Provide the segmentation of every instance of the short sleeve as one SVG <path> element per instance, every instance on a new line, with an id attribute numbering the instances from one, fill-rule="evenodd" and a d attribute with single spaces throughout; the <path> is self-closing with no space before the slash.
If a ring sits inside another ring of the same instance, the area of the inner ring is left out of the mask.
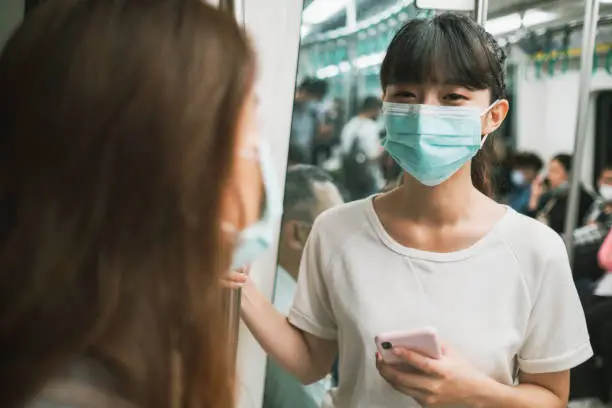
<path id="1" fill-rule="evenodd" d="M 542 245 L 549 258 L 544 266 L 528 324 L 525 340 L 518 354 L 519 367 L 521 371 L 533 374 L 559 372 L 574 368 L 589 359 L 593 354 L 589 339 L 584 312 L 573 281 L 569 261 L 565 247 L 560 237 L 555 236 L 556 240 L 552 245 Z"/>
<path id="2" fill-rule="evenodd" d="M 299 271 L 298 283 L 293 305 L 288 316 L 289 322 L 296 327 L 306 332 L 322 339 L 337 340 L 337 327 L 335 317 L 332 310 L 329 293 L 324 274 L 326 266 L 324 248 L 322 244 L 319 223 L 315 222 L 302 256 Z"/>

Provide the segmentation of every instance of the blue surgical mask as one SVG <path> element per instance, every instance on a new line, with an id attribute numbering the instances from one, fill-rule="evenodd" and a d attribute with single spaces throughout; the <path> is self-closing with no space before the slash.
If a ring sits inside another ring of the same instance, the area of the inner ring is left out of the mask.
<path id="1" fill-rule="evenodd" d="M 474 108 L 396 103 L 384 102 L 382 111 L 387 133 L 383 143 L 385 149 L 404 170 L 426 186 L 436 186 L 447 180 L 476 155 L 486 140 L 486 136 L 482 139 L 481 118 L 496 104 L 494 103 L 484 112 Z"/>
<path id="2" fill-rule="evenodd" d="M 246 159 L 259 159 L 264 187 L 265 201 L 261 219 L 239 232 L 235 226 L 228 223 L 222 224 L 224 230 L 230 233 L 237 235 L 236 244 L 232 260 L 231 269 L 234 270 L 245 266 L 249 266 L 259 256 L 271 247 L 275 237 L 277 222 L 282 216 L 282 199 L 280 187 L 270 152 L 266 146 L 260 146 L 258 158 L 246 157 Z"/>
<path id="3" fill-rule="evenodd" d="M 526 181 L 524 174 L 521 171 L 517 170 L 513 170 L 510 175 L 511 181 L 515 186 L 520 187 L 524 185 Z"/>

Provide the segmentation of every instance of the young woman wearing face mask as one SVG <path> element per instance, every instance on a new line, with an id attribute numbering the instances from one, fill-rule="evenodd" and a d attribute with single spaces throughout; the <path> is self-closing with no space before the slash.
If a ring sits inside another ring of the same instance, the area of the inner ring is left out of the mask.
<path id="1" fill-rule="evenodd" d="M 485 152 L 491 134 L 501 125 L 510 107 L 504 97 L 504 54 L 491 36 L 467 17 L 447 13 L 430 20 L 411 21 L 401 28 L 391 43 L 380 72 L 385 101 L 382 111 L 387 129 L 384 147 L 404 169 L 403 184 L 393 191 L 330 210 L 317 219 L 305 249 L 295 301 L 288 317 L 280 315 L 245 276 L 242 317 L 265 350 L 281 365 L 307 384 L 327 374 L 339 353 L 339 387 L 331 391 L 323 407 L 350 408 L 374 407 L 399 408 L 430 406 L 562 408 L 567 404 L 570 369 L 593 355 L 562 239 L 546 226 L 491 200 Z M 379 359 L 373 338 L 380 333 L 418 329 L 427 326 L 435 326 L 445 349 L 438 361 L 398 348 L 396 354 L 422 373 L 403 373 Z"/>

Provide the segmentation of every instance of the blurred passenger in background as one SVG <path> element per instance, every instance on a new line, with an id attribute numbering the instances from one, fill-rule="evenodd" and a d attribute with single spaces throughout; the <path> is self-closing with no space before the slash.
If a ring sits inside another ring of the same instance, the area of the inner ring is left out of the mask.
<path id="1" fill-rule="evenodd" d="M 379 191 L 385 184 L 379 160 L 382 150 L 380 139 L 380 127 L 377 121 L 383 103 L 379 98 L 371 96 L 365 98 L 362 103 L 358 114 L 354 117 L 344 126 L 341 136 L 341 152 L 343 157 L 344 185 L 350 192 L 353 200 L 364 198 Z"/>
<path id="2" fill-rule="evenodd" d="M 598 260 L 601 267 L 607 272 L 598 284 L 594 294 L 597 296 L 612 298 L 612 232 L 609 232 L 598 253 Z M 609 319 L 612 323 L 612 314 Z"/>
<path id="3" fill-rule="evenodd" d="M 321 166 L 332 156 L 333 149 L 340 144 L 340 137 L 345 118 L 345 110 L 343 100 L 339 98 L 335 98 L 321 109 L 321 123 L 317 134 L 313 144 L 313 164 Z"/>
<path id="4" fill-rule="evenodd" d="M 260 156 L 255 125 L 254 56 L 245 35 L 232 16 L 195 0 L 139 1 L 62 0 L 44 2 L 31 13 L 9 41 L 0 58 L 0 216 L 0 405 L 4 408 L 127 408 L 202 408 L 235 406 L 233 374 L 219 278 L 230 266 L 236 234 L 222 232 L 220 219 L 235 233 L 256 222 L 261 211 L 262 170 L 271 168 L 265 156 Z M 266 190 L 266 201 L 275 196 Z M 272 217 L 271 205 L 264 212 Z"/>
<path id="5" fill-rule="evenodd" d="M 289 151 L 289 162 L 293 164 L 312 164 L 315 158 L 313 154 L 315 145 L 315 140 L 318 136 L 323 122 L 323 118 L 320 104 L 328 92 L 328 85 L 326 81 L 308 77 L 297 88 L 293 107 Z"/>
<path id="6" fill-rule="evenodd" d="M 531 186 L 543 167 L 543 162 L 537 154 L 530 152 L 519 152 L 512 156 L 512 168 L 510 177 L 512 186 L 511 190 L 508 196 L 508 205 L 519 213 L 526 214 L 529 212 L 529 202 L 531 195 Z"/>
<path id="7" fill-rule="evenodd" d="M 531 193 L 528 205 L 528 214 L 536 218 L 550 227 L 559 234 L 563 234 L 565 230 L 566 215 L 568 202 L 568 195 L 570 187 L 570 177 L 572 166 L 572 156 L 568 154 L 559 154 L 550 161 L 548 168 L 546 177 L 538 176 L 533 182 L 531 186 Z M 592 196 L 581 186 L 578 213 L 578 225 L 583 225 L 586 221 L 587 214 L 594 200 Z M 581 182 L 577 180 L 573 182 Z"/>
<path id="8" fill-rule="evenodd" d="M 587 401 L 591 401 L 593 407 L 604 407 L 600 402 L 609 403 L 612 398 L 612 232 L 610 232 L 602 244 L 598 254 L 600 266 L 603 270 L 607 271 L 597 284 L 594 292 L 585 302 L 585 311 L 591 342 L 596 358 L 592 359 L 572 372 L 575 393 L 580 394 Z"/>
<path id="9" fill-rule="evenodd" d="M 608 234 L 612 225 L 612 165 L 607 165 L 601 170 L 598 180 L 598 191 L 599 193 L 594 202 L 593 207 L 587 219 L 587 224 L 576 229 L 573 234 L 574 248 L 573 272 L 577 287 L 586 295 L 591 295 L 596 283 L 603 275 L 605 270 L 600 267 L 597 258 L 598 253 L 605 238 Z"/>
<path id="10" fill-rule="evenodd" d="M 288 168 L 286 179 L 283 221 L 281 229 L 276 280 L 273 305 L 284 315 L 288 315 L 296 292 L 300 259 L 314 220 L 321 213 L 344 202 L 340 192 L 329 175 L 318 167 L 306 165 L 299 165 Z M 285 371 L 273 359 L 268 359 L 263 408 L 282 408 L 319 407 L 325 394 L 331 387 L 329 376 L 308 386 L 303 386 L 300 381 Z"/>
<path id="11" fill-rule="evenodd" d="M 603 219 L 606 219 L 612 208 L 612 162 L 603 167 L 599 175 L 597 182 L 597 195 L 590 211 L 587 217 L 587 224 L 594 224 Z"/>

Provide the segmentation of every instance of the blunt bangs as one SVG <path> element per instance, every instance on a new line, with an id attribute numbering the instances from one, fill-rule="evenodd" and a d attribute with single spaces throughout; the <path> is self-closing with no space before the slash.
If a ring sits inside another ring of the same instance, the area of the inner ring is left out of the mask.
<path id="1" fill-rule="evenodd" d="M 485 31 L 469 19 L 455 14 L 445 13 L 430 19 L 419 19 L 410 21 L 404 25 L 394 37 L 388 49 L 381 68 L 380 80 L 384 91 L 388 85 L 407 83 L 416 84 L 453 84 L 476 90 L 490 89 L 494 99 L 504 97 L 503 62 L 498 59 L 494 47 L 490 44 Z"/>

